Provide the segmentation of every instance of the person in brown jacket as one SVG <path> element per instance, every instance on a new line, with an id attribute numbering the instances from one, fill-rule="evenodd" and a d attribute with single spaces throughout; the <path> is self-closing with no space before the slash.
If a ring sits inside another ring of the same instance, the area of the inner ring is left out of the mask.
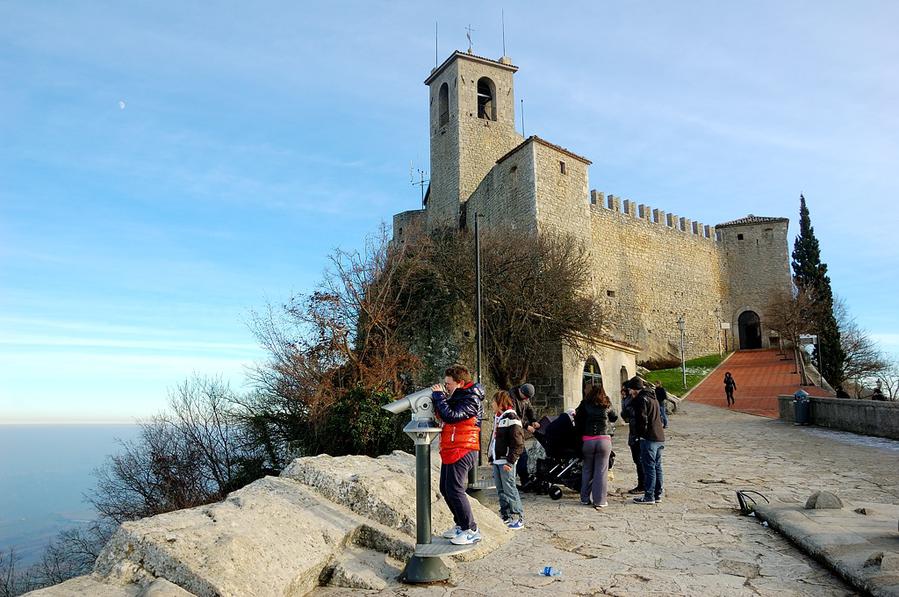
<path id="1" fill-rule="evenodd" d="M 508 392 L 501 390 L 496 392 L 493 398 L 494 416 L 494 430 L 489 449 L 489 457 L 494 469 L 494 477 L 502 519 L 510 529 L 517 530 L 524 527 L 523 510 L 519 492 L 515 483 L 515 468 L 516 462 L 524 451 L 524 441 L 522 423 L 515 410 L 513 400 Z"/>
<path id="2" fill-rule="evenodd" d="M 644 496 L 634 498 L 634 502 L 641 504 L 654 504 L 662 501 L 663 482 L 662 463 L 662 453 L 664 449 L 665 436 L 660 414 L 659 404 L 653 391 L 645 387 L 643 380 L 635 376 L 626 382 L 625 386 L 635 402 L 633 423 L 635 432 L 640 439 L 641 455 L 641 462 L 643 466 L 645 481 Z"/>

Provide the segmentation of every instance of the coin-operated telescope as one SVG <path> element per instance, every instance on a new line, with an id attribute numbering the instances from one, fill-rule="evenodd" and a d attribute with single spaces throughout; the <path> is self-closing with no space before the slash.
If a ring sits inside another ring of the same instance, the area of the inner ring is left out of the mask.
<path id="1" fill-rule="evenodd" d="M 423 389 L 381 407 L 395 415 L 411 410 L 411 420 L 405 425 L 403 430 L 415 443 L 416 472 L 416 545 L 414 554 L 407 563 L 400 579 L 407 583 L 425 583 L 448 580 L 450 572 L 440 557 L 452 555 L 473 549 L 474 545 L 456 546 L 441 538 L 433 538 L 431 532 L 431 443 L 442 432 L 442 426 L 435 416 L 431 389 Z"/>

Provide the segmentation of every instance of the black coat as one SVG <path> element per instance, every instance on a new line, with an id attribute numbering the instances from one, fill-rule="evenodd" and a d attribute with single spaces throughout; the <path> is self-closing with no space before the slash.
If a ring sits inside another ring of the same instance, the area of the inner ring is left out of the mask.
<path id="1" fill-rule="evenodd" d="M 617 421 L 618 415 L 613 409 L 600 406 L 593 403 L 582 400 L 575 413 L 575 423 L 580 435 L 586 436 L 611 435 L 611 427 L 608 423 Z"/>
<path id="2" fill-rule="evenodd" d="M 634 417 L 631 423 L 632 430 L 635 435 L 641 439 L 652 441 L 665 442 L 665 436 L 661 417 L 659 403 L 652 391 L 644 388 L 632 401 L 634 413 Z"/>

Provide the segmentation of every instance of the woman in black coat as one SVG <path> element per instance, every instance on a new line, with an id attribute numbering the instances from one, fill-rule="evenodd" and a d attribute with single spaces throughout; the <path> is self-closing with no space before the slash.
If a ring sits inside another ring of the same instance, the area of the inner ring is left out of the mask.
<path id="1" fill-rule="evenodd" d="M 583 441 L 583 465 L 581 495 L 581 502 L 586 505 L 592 504 L 597 508 L 607 507 L 608 475 L 609 459 L 612 449 L 610 424 L 618 419 L 618 415 L 611 407 L 611 403 L 601 384 L 590 387 L 575 413 L 575 423 Z"/>

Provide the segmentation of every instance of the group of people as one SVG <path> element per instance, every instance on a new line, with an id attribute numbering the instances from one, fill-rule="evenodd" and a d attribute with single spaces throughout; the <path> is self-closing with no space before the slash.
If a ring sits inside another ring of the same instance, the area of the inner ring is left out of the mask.
<path id="1" fill-rule="evenodd" d="M 664 429 L 669 425 L 664 400 L 668 397 L 660 383 L 654 390 L 635 375 L 621 387 L 622 405 L 622 418 L 629 423 L 628 443 L 637 472 L 637 485 L 627 493 L 638 495 L 633 501 L 640 504 L 654 504 L 662 501 L 663 491 L 662 455 L 665 439 Z M 607 507 L 609 459 L 612 451 L 611 438 L 611 424 L 618 420 L 618 413 L 612 408 L 610 400 L 601 383 L 588 387 L 584 398 L 575 411 L 575 425 L 582 438 L 583 462 L 581 492 L 581 503 L 599 509 Z"/>
<path id="2" fill-rule="evenodd" d="M 453 516 L 454 526 L 442 534 L 455 545 L 467 545 L 481 541 L 481 535 L 471 509 L 466 492 L 470 469 L 477 467 L 483 393 L 464 366 L 456 365 L 446 369 L 443 383 L 432 386 L 432 399 L 436 414 L 443 423 L 440 439 L 441 466 L 439 488 Z M 493 432 L 488 451 L 499 501 L 500 515 L 509 529 L 516 530 L 524 528 L 524 514 L 516 476 L 520 476 L 524 486 L 529 480 L 524 430 L 533 432 L 540 427 L 530 402 L 535 388 L 529 383 L 506 390 L 496 391 L 491 400 L 494 418 Z M 668 422 L 664 401 L 666 397 L 664 388 L 658 383 L 655 391 L 638 377 L 632 377 L 622 387 L 622 418 L 629 423 L 628 443 L 637 472 L 637 486 L 628 492 L 637 495 L 633 501 L 639 504 L 656 504 L 663 500 L 662 456 Z M 599 509 L 607 507 L 609 458 L 612 452 L 612 425 L 619 417 L 601 383 L 585 388 L 585 396 L 574 412 L 575 429 L 582 439 L 583 463 L 581 502 Z"/>
<path id="3" fill-rule="evenodd" d="M 466 493 L 469 471 L 477 466 L 483 393 L 480 387 L 474 383 L 467 368 L 457 365 L 445 369 L 444 385 L 437 384 L 432 387 L 432 396 L 435 412 L 443 423 L 440 439 L 441 466 L 439 488 L 454 518 L 454 526 L 443 533 L 443 537 L 458 545 L 472 544 L 481 540 L 481 534 L 474 519 Z M 500 390 L 494 394 L 491 404 L 494 416 L 493 433 L 489 448 L 489 458 L 492 464 L 503 522 L 514 531 L 524 527 L 523 509 L 515 475 L 521 475 L 523 485 L 528 482 L 527 454 L 524 439 L 524 428 L 531 432 L 540 427 L 530 403 L 535 391 L 532 384 L 524 384 L 508 391 Z"/>

